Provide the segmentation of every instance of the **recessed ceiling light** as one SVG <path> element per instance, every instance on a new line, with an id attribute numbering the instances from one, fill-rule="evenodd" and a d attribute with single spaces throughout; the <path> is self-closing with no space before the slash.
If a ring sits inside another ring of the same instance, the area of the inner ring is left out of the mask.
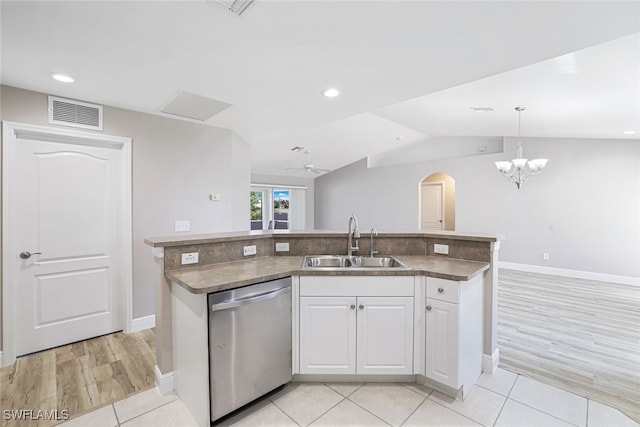
<path id="1" fill-rule="evenodd" d="M 304 147 L 300 146 L 296 146 L 292 148 L 291 147 L 291 151 L 298 152 L 300 152 L 304 150 Z"/>
<path id="2" fill-rule="evenodd" d="M 324 96 L 330 98 L 337 97 L 340 93 L 337 89 L 333 88 L 327 88 L 323 93 Z"/>
<path id="3" fill-rule="evenodd" d="M 67 75 L 63 74 L 52 74 L 51 76 L 54 80 L 65 83 L 73 83 L 74 81 L 75 80 L 71 77 Z"/>
<path id="4" fill-rule="evenodd" d="M 629 130 L 621 132 L 626 135 L 635 135 L 636 133 L 637 132 L 632 130 Z"/>

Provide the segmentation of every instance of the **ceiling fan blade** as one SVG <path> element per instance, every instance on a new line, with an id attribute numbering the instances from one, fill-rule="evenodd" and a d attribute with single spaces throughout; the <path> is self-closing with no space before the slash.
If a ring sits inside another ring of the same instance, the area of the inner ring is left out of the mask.
<path id="1" fill-rule="evenodd" d="M 323 169 L 313 168 L 315 169 L 310 169 L 310 171 L 316 174 L 319 174 L 329 172 L 329 170 Z"/>

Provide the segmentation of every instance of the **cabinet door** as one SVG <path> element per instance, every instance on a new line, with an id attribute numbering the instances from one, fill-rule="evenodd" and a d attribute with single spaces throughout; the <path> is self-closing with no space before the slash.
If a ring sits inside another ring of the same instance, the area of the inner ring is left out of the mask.
<path id="1" fill-rule="evenodd" d="M 330 374 L 355 374 L 356 348 L 356 297 L 300 297 L 300 373 L 305 374 L 325 373 Z"/>
<path id="2" fill-rule="evenodd" d="M 358 304 L 357 335 L 357 374 L 413 374 L 413 297 L 360 297 L 356 300 Z"/>
<path id="3" fill-rule="evenodd" d="M 426 376 L 436 381 L 457 389 L 459 385 L 458 372 L 458 305 L 433 299 L 427 297 L 426 324 Z"/>

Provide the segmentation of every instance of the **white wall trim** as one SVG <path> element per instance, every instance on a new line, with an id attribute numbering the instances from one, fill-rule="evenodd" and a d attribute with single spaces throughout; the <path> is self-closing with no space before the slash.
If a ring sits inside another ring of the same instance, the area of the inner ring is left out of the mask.
<path id="1" fill-rule="evenodd" d="M 496 348 L 492 355 L 483 354 L 482 363 L 482 372 L 487 373 L 494 374 L 496 371 L 499 364 L 499 350 L 500 349 Z"/>
<path id="2" fill-rule="evenodd" d="M 577 270 L 566 269 L 526 264 L 515 263 L 500 261 L 498 265 L 501 268 L 535 273 L 553 275 L 599 281 L 623 284 L 635 286 L 640 286 L 640 278 L 629 276 L 614 275 L 608 274 Z"/>
<path id="3" fill-rule="evenodd" d="M 164 395 L 174 391 L 174 376 L 173 371 L 165 374 L 161 373 L 157 365 L 154 366 L 155 380 L 156 386 L 160 394 Z"/>
<path id="4" fill-rule="evenodd" d="M 0 352 L 0 367 L 4 366 L 3 363 L 3 355 L 1 350 Z"/>
<path id="5" fill-rule="evenodd" d="M 126 333 L 131 333 L 155 327 L 155 313 L 154 315 L 150 315 L 132 319 L 131 324 L 131 330 Z"/>

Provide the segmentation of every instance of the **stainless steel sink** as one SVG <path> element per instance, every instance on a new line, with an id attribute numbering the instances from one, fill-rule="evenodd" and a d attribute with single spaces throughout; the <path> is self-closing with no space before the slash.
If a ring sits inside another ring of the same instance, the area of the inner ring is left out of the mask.
<path id="1" fill-rule="evenodd" d="M 379 257 L 353 257 L 351 260 L 352 266 L 358 268 L 406 268 L 408 267 L 395 258 L 391 256 L 381 256 Z"/>
<path id="2" fill-rule="evenodd" d="M 351 261 L 350 257 L 346 256 L 332 255 L 320 255 L 316 256 L 305 256 L 303 264 L 304 268 L 340 268 L 351 267 Z"/>
<path id="3" fill-rule="evenodd" d="M 304 257 L 303 264 L 303 269 L 310 269 L 342 270 L 391 269 L 407 269 L 408 267 L 394 257 L 390 256 L 369 257 L 355 256 L 350 257 L 345 255 L 310 255 Z"/>

